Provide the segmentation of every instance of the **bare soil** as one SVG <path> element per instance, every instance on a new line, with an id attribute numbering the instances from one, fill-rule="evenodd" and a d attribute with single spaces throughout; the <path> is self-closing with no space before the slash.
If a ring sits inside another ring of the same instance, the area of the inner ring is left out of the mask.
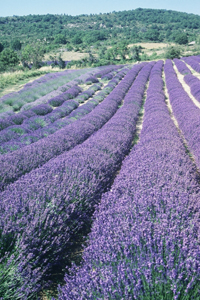
<path id="1" fill-rule="evenodd" d="M 171 118 L 173 121 L 177 129 L 182 140 L 185 147 L 186 148 L 193 163 L 195 164 L 195 160 L 193 155 L 188 149 L 188 145 L 186 140 L 181 130 L 180 130 L 178 122 L 173 113 L 173 110 L 170 102 L 169 97 L 168 91 L 166 85 L 164 86 L 165 100 L 165 101 L 167 105 Z M 163 74 L 163 78 L 164 82 L 166 82 L 165 79 L 165 74 Z M 183 89 L 186 84 L 184 82 Z"/>
<path id="2" fill-rule="evenodd" d="M 87 57 L 90 55 L 87 53 L 83 53 L 71 51 L 63 51 L 62 53 L 61 51 L 61 56 L 64 61 L 79 60 Z M 46 54 L 48 55 L 45 55 L 45 61 L 48 60 L 50 60 L 50 54 Z"/>
<path id="3" fill-rule="evenodd" d="M 174 64 L 174 70 L 176 71 L 177 77 L 180 83 L 182 84 L 183 88 L 188 95 L 196 106 L 199 108 L 200 108 L 200 104 L 196 99 L 191 93 L 190 88 L 185 82 L 184 79 L 184 75 L 183 75 L 180 73 L 179 72 L 176 66 Z M 196 74 L 193 73 L 194 76 L 195 74 L 195 76 L 200 78 L 200 74 L 196 72 L 195 72 Z M 186 66 L 190 67 L 191 70 L 194 71 L 189 65 Z M 196 75 L 197 73 L 198 75 L 198 76 Z"/>
<path id="4" fill-rule="evenodd" d="M 148 50 L 162 50 L 162 49 L 167 47 L 169 46 L 173 46 L 176 44 L 172 43 L 171 44 L 165 43 L 138 43 L 134 44 L 127 45 L 129 46 L 128 47 L 136 46 L 140 46 Z"/>

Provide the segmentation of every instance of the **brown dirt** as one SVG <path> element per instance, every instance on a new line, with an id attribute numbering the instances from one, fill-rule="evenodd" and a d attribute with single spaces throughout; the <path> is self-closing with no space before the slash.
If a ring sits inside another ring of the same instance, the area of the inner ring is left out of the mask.
<path id="1" fill-rule="evenodd" d="M 200 79 L 200 74 L 197 72 L 189 65 L 184 61 L 184 62 L 190 70 L 194 76 L 195 76 Z"/>
<path id="2" fill-rule="evenodd" d="M 140 46 L 148 50 L 160 50 L 169 46 L 169 44 L 165 43 L 137 43 L 135 44 L 131 44 L 127 46 L 129 47 L 136 46 Z M 170 45 L 170 46 L 174 46 L 175 44 L 173 43 L 171 44 Z"/>
<path id="3" fill-rule="evenodd" d="M 178 130 L 179 131 L 180 131 L 178 123 L 173 113 L 172 107 L 170 102 L 169 97 L 168 91 L 166 85 L 164 87 L 164 91 L 166 100 L 165 100 L 169 111 L 170 113 L 170 115 L 174 123 Z M 165 78 L 165 74 L 163 72 L 163 81 L 166 82 Z"/>
<path id="4" fill-rule="evenodd" d="M 188 145 L 186 140 L 182 132 L 179 127 L 178 122 L 175 117 L 173 113 L 172 107 L 170 102 L 169 97 L 168 91 L 166 86 L 165 84 L 164 91 L 165 95 L 166 99 L 167 100 L 165 100 L 171 117 L 178 131 L 180 136 L 182 139 L 183 143 L 188 150 Z M 195 160 L 194 157 L 190 151 L 190 154 L 189 155 L 194 164 L 195 164 Z M 165 79 L 165 74 L 163 74 L 163 78 L 164 82 L 166 82 Z"/>
<path id="5" fill-rule="evenodd" d="M 68 61 L 75 60 L 79 60 L 87 57 L 90 55 L 87 53 L 83 53 L 71 51 L 69 51 L 63 52 L 65 51 L 61 52 L 61 56 L 63 60 Z M 50 60 L 49 55 L 50 57 L 50 54 L 46 54 L 48 55 L 45 55 L 45 60 Z"/>
<path id="6" fill-rule="evenodd" d="M 2 97 L 2 96 L 12 92 L 17 92 L 23 88 L 25 84 L 29 83 L 39 78 L 45 74 L 43 74 L 39 76 L 36 76 L 30 80 L 31 79 L 26 79 L 28 80 L 24 79 L 25 80 L 21 81 L 20 82 L 13 85 L 7 86 L 6 89 L 5 87 L 1 93 L 0 91 L 0 97 Z"/>

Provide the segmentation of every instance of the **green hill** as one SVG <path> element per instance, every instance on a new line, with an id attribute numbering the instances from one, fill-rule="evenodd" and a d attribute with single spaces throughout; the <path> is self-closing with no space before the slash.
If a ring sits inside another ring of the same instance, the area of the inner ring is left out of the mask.
<path id="1" fill-rule="evenodd" d="M 96 14 L 73 16 L 65 15 L 34 15 L 22 16 L 0 17 L 0 41 L 7 47 L 13 39 L 18 39 L 24 44 L 41 40 L 44 45 L 55 44 L 71 43 L 73 45 L 89 44 L 91 45 L 97 42 L 110 40 L 117 41 L 122 38 L 130 43 L 146 41 L 167 42 L 171 42 L 175 41 L 177 33 L 187 33 L 189 41 L 196 39 L 199 34 L 200 24 L 200 16 L 186 13 L 168 10 L 154 9 L 145 9 L 140 8 L 133 10 L 100 14 Z"/>

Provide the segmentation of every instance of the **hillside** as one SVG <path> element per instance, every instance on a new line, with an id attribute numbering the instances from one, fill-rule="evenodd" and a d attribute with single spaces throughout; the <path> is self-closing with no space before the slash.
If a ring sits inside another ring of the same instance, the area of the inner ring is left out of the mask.
<path id="1" fill-rule="evenodd" d="M 131 43 L 144 41 L 171 42 L 175 41 L 176 35 L 183 32 L 187 34 L 190 41 L 195 39 L 199 36 L 200 20 L 200 16 L 186 13 L 169 10 L 153 9 L 145 9 L 140 8 L 133 10 L 101 14 L 72 16 L 66 15 L 34 15 L 22 16 L 0 17 L 0 42 L 8 46 L 13 39 L 18 39 L 24 44 L 40 40 L 47 47 L 51 48 L 50 44 L 69 43 L 73 45 L 91 44 L 101 41 L 117 41 L 121 38 Z M 59 35 L 64 36 L 63 40 Z"/>

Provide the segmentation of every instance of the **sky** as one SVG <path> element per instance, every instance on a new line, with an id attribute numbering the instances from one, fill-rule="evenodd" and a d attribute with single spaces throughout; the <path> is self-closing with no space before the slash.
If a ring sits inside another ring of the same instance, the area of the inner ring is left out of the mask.
<path id="1" fill-rule="evenodd" d="M 83 14 L 94 14 L 105 13 L 115 11 L 121 11 L 135 9 L 140 7 L 141 8 L 166 9 L 196 14 L 200 15 L 200 0 L 31 0 L 0 0 L 0 16 L 2 17 L 15 15 L 20 16 L 32 14 L 41 14 L 39 15 L 48 14 L 65 14 L 73 16 Z"/>

